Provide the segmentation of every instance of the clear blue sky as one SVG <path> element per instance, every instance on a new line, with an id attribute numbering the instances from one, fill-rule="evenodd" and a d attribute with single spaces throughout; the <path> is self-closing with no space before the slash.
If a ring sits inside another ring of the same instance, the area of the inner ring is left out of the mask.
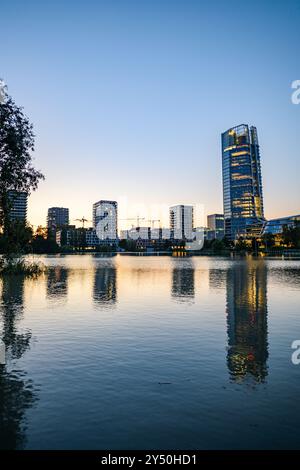
<path id="1" fill-rule="evenodd" d="M 222 212 L 222 191 L 220 133 L 234 125 L 248 123 L 257 126 L 261 147 L 265 210 L 267 218 L 300 213 L 299 164 L 300 142 L 300 107 L 291 103 L 291 82 L 300 78 L 299 46 L 300 42 L 300 0 L 272 1 L 209 1 L 176 0 L 44 1 L 10 1 L 1 1 L 1 38 L 0 73 L 17 103 L 23 105 L 34 126 L 36 134 L 36 166 L 46 174 L 46 180 L 29 200 L 29 218 L 33 224 L 44 224 L 47 207 L 57 205 L 70 207 L 72 220 L 83 215 L 91 219 L 91 204 L 100 199 L 116 199 L 128 202 L 130 217 L 138 211 L 143 215 L 143 208 L 137 209 L 134 204 L 143 203 L 148 207 L 155 204 L 204 203 L 206 213 Z"/>

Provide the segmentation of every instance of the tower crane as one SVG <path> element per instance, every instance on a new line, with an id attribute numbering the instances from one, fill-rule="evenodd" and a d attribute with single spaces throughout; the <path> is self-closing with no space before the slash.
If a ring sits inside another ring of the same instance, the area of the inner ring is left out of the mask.
<path id="1" fill-rule="evenodd" d="M 123 221 L 127 220 L 125 221 L 133 220 L 137 222 L 137 224 L 136 228 L 139 228 L 140 226 L 140 222 L 141 220 L 145 220 L 145 218 L 143 217 L 138 216 L 135 218 L 130 218 L 120 219 L 118 220 Z"/>
<path id="2" fill-rule="evenodd" d="M 84 228 L 85 222 L 90 222 L 92 221 L 87 219 L 83 216 L 82 218 L 74 219 L 74 221 L 77 221 L 82 223 L 82 228 Z"/>
<path id="3" fill-rule="evenodd" d="M 160 222 L 160 219 L 150 219 L 146 220 L 146 221 L 151 223 L 152 227 L 153 230 L 154 228 L 155 222 Z"/>

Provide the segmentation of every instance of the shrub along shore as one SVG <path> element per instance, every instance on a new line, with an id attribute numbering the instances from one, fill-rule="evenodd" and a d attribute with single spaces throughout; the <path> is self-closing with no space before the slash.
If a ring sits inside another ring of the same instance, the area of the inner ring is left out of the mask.
<path id="1" fill-rule="evenodd" d="M 31 277 L 35 277 L 45 272 L 46 268 L 43 263 L 27 259 L 21 255 L 5 255 L 0 258 L 0 275 L 23 275 Z"/>

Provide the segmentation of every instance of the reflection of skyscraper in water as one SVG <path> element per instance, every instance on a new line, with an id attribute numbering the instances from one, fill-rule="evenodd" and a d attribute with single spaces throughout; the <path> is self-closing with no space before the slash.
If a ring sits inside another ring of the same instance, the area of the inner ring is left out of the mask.
<path id="1" fill-rule="evenodd" d="M 48 271 L 47 282 L 47 298 L 52 300 L 59 301 L 67 298 L 68 288 L 68 273 L 69 275 L 68 269 L 61 266 L 57 266 L 52 268 Z"/>
<path id="2" fill-rule="evenodd" d="M 228 350 L 227 361 L 230 374 L 233 379 L 237 381 L 241 381 L 250 377 L 254 378 L 256 382 L 263 382 L 267 374 L 268 343 L 267 322 L 267 269 L 264 261 L 242 261 L 241 263 L 237 262 L 228 270 L 227 279 L 227 314 L 228 336 Z"/>
<path id="3" fill-rule="evenodd" d="M 193 262 L 191 258 L 171 258 L 175 265 L 174 265 L 172 273 L 172 297 L 176 298 L 176 300 L 184 302 L 193 300 L 195 293 L 195 272 Z"/>
<path id="4" fill-rule="evenodd" d="M 110 307 L 114 306 L 117 300 L 117 271 L 115 265 L 107 260 L 103 260 L 103 264 L 101 263 L 95 270 L 93 297 L 96 306 L 103 308 Z"/>

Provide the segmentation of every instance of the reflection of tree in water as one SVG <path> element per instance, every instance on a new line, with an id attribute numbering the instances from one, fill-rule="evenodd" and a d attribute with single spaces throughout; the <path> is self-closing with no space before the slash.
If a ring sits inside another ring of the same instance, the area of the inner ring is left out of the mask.
<path id="1" fill-rule="evenodd" d="M 256 382 L 263 382 L 267 375 L 268 342 L 267 323 L 267 269 L 264 261 L 248 261 L 234 264 L 228 271 L 227 278 L 227 299 L 228 349 L 227 361 L 230 374 L 235 381 L 241 381 L 247 378 L 253 377 Z"/>
<path id="2" fill-rule="evenodd" d="M 56 267 L 49 269 L 47 277 L 47 298 L 52 300 L 59 301 L 67 298 L 68 288 L 68 269 L 61 266 L 56 266 Z"/>
<path id="3" fill-rule="evenodd" d="M 8 365 L 0 365 L 0 449 L 11 449 L 22 448 L 25 440 L 25 427 L 24 423 L 25 413 L 28 408 L 32 406 L 36 399 L 33 389 L 32 382 L 26 378 L 26 373 L 17 369 L 8 370 Z M 24 278 L 21 276 L 8 276 L 2 278 L 2 291 L 0 313 L 2 325 L 2 333 L 1 338 L 5 344 L 7 360 L 13 363 L 20 358 L 30 346 L 31 332 L 27 331 L 20 333 L 17 328 L 17 323 L 22 315 L 24 302 Z"/>
<path id="4" fill-rule="evenodd" d="M 114 306 L 117 300 L 117 271 L 115 266 L 113 262 L 103 261 L 103 264 L 97 266 L 95 270 L 93 297 L 96 306 L 101 307 L 109 307 Z"/>
<path id="5" fill-rule="evenodd" d="M 178 300 L 184 302 L 193 300 L 195 293 L 195 282 L 194 278 L 195 276 L 195 272 L 192 259 L 188 258 L 186 259 L 182 259 L 174 258 L 175 265 L 172 271 L 172 296 Z"/>
<path id="6" fill-rule="evenodd" d="M 22 276 L 16 276 L 12 277 L 7 277 L 3 278 L 2 287 L 2 308 L 3 328 L 2 339 L 6 346 L 7 352 L 12 358 L 19 359 L 29 346 L 31 336 L 31 332 L 27 331 L 23 333 L 19 333 L 17 329 L 16 322 L 19 320 L 23 313 L 23 308 L 24 280 Z"/>

